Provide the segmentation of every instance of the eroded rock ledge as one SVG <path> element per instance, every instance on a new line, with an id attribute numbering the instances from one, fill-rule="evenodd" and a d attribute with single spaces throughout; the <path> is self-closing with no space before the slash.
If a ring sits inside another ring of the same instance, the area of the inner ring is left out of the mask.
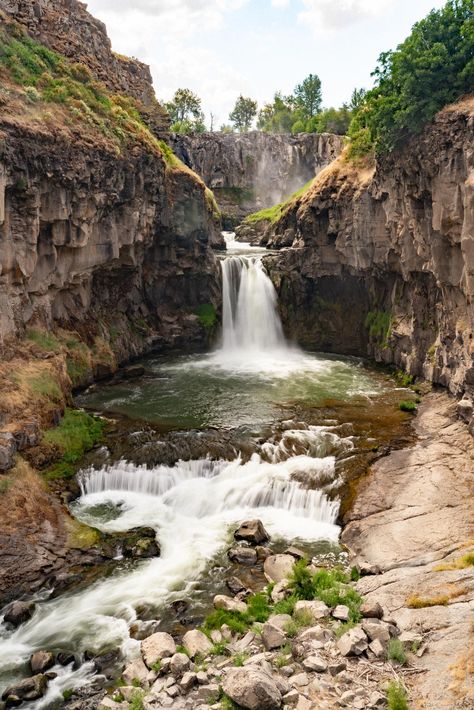
<path id="1" fill-rule="evenodd" d="M 286 213 L 268 236 L 268 246 L 275 248 L 290 247 L 268 263 L 279 297 L 287 332 L 304 344 L 328 351 L 368 355 L 382 362 L 395 364 L 411 373 L 447 387 L 455 394 L 474 389 L 474 314 L 472 298 L 474 294 L 474 104 L 472 97 L 447 108 L 437 116 L 433 124 L 402 151 L 379 162 L 375 169 L 354 167 L 340 158 L 320 174 L 311 189 Z"/>

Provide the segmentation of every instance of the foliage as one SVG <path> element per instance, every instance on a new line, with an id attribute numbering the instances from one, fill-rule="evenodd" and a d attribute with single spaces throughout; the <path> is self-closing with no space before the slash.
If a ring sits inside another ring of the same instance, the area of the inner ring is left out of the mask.
<path id="1" fill-rule="evenodd" d="M 204 132 L 205 128 L 204 123 L 204 116 L 201 105 L 201 99 L 194 93 L 188 89 L 179 88 L 175 93 L 172 100 L 165 104 L 167 110 L 170 115 L 172 125 L 171 126 L 172 131 L 179 133 Z"/>
<path id="2" fill-rule="evenodd" d="M 210 633 L 213 630 L 218 630 L 225 624 L 235 633 L 244 633 L 247 631 L 249 624 L 249 620 L 245 613 L 220 609 L 219 609 L 210 613 L 206 618 L 203 625 L 203 629 L 206 633 Z"/>
<path id="3" fill-rule="evenodd" d="M 353 587 L 349 586 L 350 578 L 342 571 L 338 569 L 330 570 L 318 570 L 313 576 L 308 568 L 306 560 L 300 560 L 295 565 L 290 580 L 290 585 L 296 598 L 310 600 L 319 599 L 331 607 L 339 605 L 346 605 L 349 609 L 349 620 L 355 622 L 360 621 L 360 607 L 362 600 L 360 596 Z"/>
<path id="4" fill-rule="evenodd" d="M 229 115 L 229 119 L 240 132 L 245 132 L 249 130 L 253 121 L 257 114 L 257 102 L 250 98 L 240 95 L 237 100 L 233 109 Z"/>
<path id="5" fill-rule="evenodd" d="M 212 648 L 209 652 L 209 655 L 214 656 L 224 656 L 229 655 L 229 651 L 225 642 L 218 642 L 220 643 L 215 643 Z"/>
<path id="6" fill-rule="evenodd" d="M 144 692 L 137 691 L 133 693 L 130 704 L 129 705 L 130 710 L 143 710 L 144 706 L 143 700 L 144 696 Z"/>
<path id="7" fill-rule="evenodd" d="M 8 75 L 11 80 L 24 88 L 25 95 L 30 103 L 59 104 L 68 112 L 71 121 L 79 121 L 89 125 L 119 146 L 130 141 L 139 141 L 155 151 L 159 150 L 158 142 L 144 121 L 140 113 L 140 103 L 130 97 L 112 94 L 102 82 L 96 80 L 86 65 L 72 62 L 65 57 L 48 49 L 31 38 L 15 23 L 5 24 L 0 30 L 0 73 Z"/>
<path id="8" fill-rule="evenodd" d="M 274 96 L 273 102 L 265 104 L 263 108 L 259 111 L 257 125 L 260 130 L 271 133 L 290 133 L 294 124 L 299 116 L 295 116 L 295 110 L 294 103 L 291 97 L 285 97 L 278 91 Z"/>
<path id="9" fill-rule="evenodd" d="M 406 690 L 402 684 L 398 682 L 393 681 L 388 685 L 387 696 L 387 706 L 388 710 L 408 710 L 408 703 Z"/>
<path id="10" fill-rule="evenodd" d="M 472 0 L 449 0 L 442 9 L 431 11 L 426 18 L 415 24 L 409 37 L 394 50 L 382 53 L 374 73 L 375 87 L 364 96 L 356 111 L 349 130 L 351 141 L 349 152 L 350 157 L 356 158 L 374 151 L 378 153 L 390 152 L 410 136 L 419 133 L 440 109 L 474 88 L 474 10 Z"/>
<path id="11" fill-rule="evenodd" d="M 394 375 L 393 375 L 396 381 L 401 387 L 405 387 L 407 388 L 414 384 L 414 377 L 408 373 L 407 373 L 402 370 L 395 370 Z"/>
<path id="12" fill-rule="evenodd" d="M 267 594 L 260 592 L 250 597 L 247 602 L 248 612 L 255 621 L 260 622 L 265 622 L 270 617 L 271 611 Z"/>
<path id="13" fill-rule="evenodd" d="M 404 412 L 413 413 L 417 410 L 417 405 L 415 404 L 417 403 L 412 400 L 404 400 L 399 403 L 399 409 Z"/>
<path id="14" fill-rule="evenodd" d="M 407 656 L 404 647 L 402 643 L 399 639 L 390 639 L 388 646 L 387 654 L 389 659 L 396 661 L 402 666 L 406 664 L 407 660 Z"/>
<path id="15" fill-rule="evenodd" d="M 62 421 L 56 428 L 45 431 L 44 440 L 49 443 L 57 446 L 62 456 L 61 460 L 51 469 L 47 473 L 48 478 L 56 478 L 71 477 L 74 473 L 74 464 L 80 460 L 85 452 L 89 450 L 101 440 L 103 431 L 105 425 L 103 421 L 82 411 L 67 409 Z"/>
<path id="16" fill-rule="evenodd" d="M 74 693 L 74 690 L 70 688 L 67 688 L 62 691 L 62 696 L 65 701 L 70 700 Z"/>
<path id="17" fill-rule="evenodd" d="M 309 74 L 302 83 L 296 86 L 294 92 L 294 102 L 297 109 L 300 109 L 303 120 L 311 119 L 321 110 L 322 98 L 321 82 L 318 76 L 314 74 Z"/>
<path id="18" fill-rule="evenodd" d="M 212 304 L 201 304 L 196 308 L 194 312 L 198 317 L 201 324 L 204 328 L 209 329 L 213 328 L 217 321 L 217 314 L 215 309 Z"/>

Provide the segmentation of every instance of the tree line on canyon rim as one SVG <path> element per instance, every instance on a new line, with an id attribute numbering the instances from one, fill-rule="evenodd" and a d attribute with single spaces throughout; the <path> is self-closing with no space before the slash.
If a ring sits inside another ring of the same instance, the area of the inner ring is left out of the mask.
<path id="1" fill-rule="evenodd" d="M 370 154 L 390 152 L 411 135 L 419 133 L 441 108 L 474 90 L 474 0 L 449 0 L 442 9 L 432 11 L 414 26 L 408 38 L 396 48 L 382 53 L 373 72 L 374 86 L 371 90 L 354 89 L 350 100 L 339 108 L 322 108 L 322 83 L 316 74 L 310 74 L 288 97 L 277 91 L 272 101 L 258 110 L 258 103 L 250 97 L 239 96 L 229 116 L 230 123 L 220 127 L 222 132 L 247 132 L 256 121 L 257 130 L 275 133 L 329 132 L 347 136 L 350 157 L 359 158 Z M 166 104 L 172 120 L 172 130 L 179 133 L 202 132 L 206 130 L 200 97 L 187 89 L 177 89 L 172 101 Z M 214 130 L 214 118 L 212 113 L 210 130 Z"/>

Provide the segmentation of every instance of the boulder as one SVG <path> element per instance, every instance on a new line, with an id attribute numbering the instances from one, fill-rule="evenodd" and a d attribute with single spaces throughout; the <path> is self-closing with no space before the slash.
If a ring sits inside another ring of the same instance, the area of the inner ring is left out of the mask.
<path id="1" fill-rule="evenodd" d="M 186 654 L 182 653 L 177 653 L 172 656 L 170 663 L 170 670 L 172 674 L 176 677 L 180 677 L 189 669 L 190 663 L 190 659 Z"/>
<path id="2" fill-rule="evenodd" d="M 53 653 L 41 650 L 36 652 L 31 656 L 30 661 L 30 667 L 33 674 L 35 675 L 43 673 L 51 668 L 55 663 L 55 657 Z"/>
<path id="3" fill-rule="evenodd" d="M 306 557 L 305 552 L 294 546 L 291 546 L 285 550 L 285 554 L 293 556 L 293 557 L 298 560 L 303 559 Z"/>
<path id="4" fill-rule="evenodd" d="M 264 572 L 266 577 L 269 582 L 280 582 L 284 579 L 288 579 L 292 572 L 295 562 L 295 558 L 290 555 L 282 554 L 275 555 L 272 555 L 264 561 Z"/>
<path id="5" fill-rule="evenodd" d="M 243 522 L 233 535 L 236 540 L 244 540 L 256 545 L 259 545 L 264 542 L 268 541 L 270 537 L 266 531 L 261 521 L 257 519 Z"/>
<path id="6" fill-rule="evenodd" d="M 67 666 L 71 664 L 72 663 L 76 664 L 76 659 L 73 653 L 69 652 L 59 652 L 56 659 L 57 663 L 62 666 Z"/>
<path id="7" fill-rule="evenodd" d="M 348 607 L 344 605 L 339 605 L 335 607 L 335 608 L 332 612 L 332 616 L 336 619 L 344 622 L 348 621 L 350 611 Z"/>
<path id="8" fill-rule="evenodd" d="M 386 647 L 379 639 L 375 639 L 369 644 L 369 648 L 372 653 L 378 658 L 384 658 L 386 654 Z"/>
<path id="9" fill-rule="evenodd" d="M 278 710 L 282 705 L 282 696 L 275 682 L 264 671 L 251 667 L 244 668 L 233 668 L 228 671 L 222 683 L 223 690 L 233 701 L 246 710 Z"/>
<path id="10" fill-rule="evenodd" d="M 287 637 L 284 631 L 276 626 L 267 621 L 262 628 L 262 633 L 261 638 L 265 648 L 268 651 L 279 648 L 285 644 Z"/>
<path id="11" fill-rule="evenodd" d="M 242 581 L 237 577 L 233 576 L 226 580 L 226 584 L 229 590 L 235 595 L 241 592 L 246 590 L 246 588 Z"/>
<path id="12" fill-rule="evenodd" d="M 360 608 L 360 612 L 363 618 L 372 618 L 383 619 L 383 610 L 380 604 L 376 602 L 365 601 Z"/>
<path id="13" fill-rule="evenodd" d="M 307 615 L 309 620 L 313 623 L 330 615 L 330 611 L 326 604 L 319 600 L 307 601 L 303 600 L 297 602 L 294 609 L 295 614 Z"/>
<path id="14" fill-rule="evenodd" d="M 48 680 L 44 674 L 38 674 L 28 678 L 27 678 L 7 688 L 2 695 L 2 700 L 6 701 L 6 707 L 19 704 L 15 699 L 22 701 L 30 701 L 39 699 L 45 694 L 47 687 Z"/>
<path id="15" fill-rule="evenodd" d="M 389 629 L 387 625 L 377 619 L 366 619 L 362 624 L 362 628 L 371 641 L 376 639 L 380 640 L 384 644 L 388 644 L 390 637 Z"/>
<path id="16" fill-rule="evenodd" d="M 144 662 L 141 658 L 137 658 L 129 664 L 127 665 L 122 674 L 123 681 L 129 685 L 133 685 L 134 682 L 139 681 L 140 684 L 144 684 L 147 680 L 148 673 L 148 669 Z"/>
<path id="17" fill-rule="evenodd" d="M 32 602 L 14 601 L 7 609 L 4 615 L 4 621 L 9 623 L 16 627 L 27 621 L 32 617 L 36 605 Z"/>
<path id="18" fill-rule="evenodd" d="M 8 432 L 0 432 L 0 471 L 3 472 L 10 470 L 14 466 L 15 460 L 15 454 L 17 448 L 14 436 Z"/>
<path id="19" fill-rule="evenodd" d="M 222 609 L 228 611 L 244 613 L 247 611 L 247 604 L 241 601 L 232 598 L 225 595 L 218 595 L 214 597 L 213 604 L 216 609 Z"/>
<path id="20" fill-rule="evenodd" d="M 258 561 L 264 561 L 265 559 L 273 554 L 270 548 L 264 546 L 258 545 L 255 548 L 255 549 L 257 553 L 257 557 Z"/>
<path id="21" fill-rule="evenodd" d="M 337 648 L 343 656 L 358 656 L 368 649 L 368 640 L 366 635 L 362 628 L 358 626 L 345 633 L 337 642 Z"/>
<path id="22" fill-rule="evenodd" d="M 181 679 L 180 684 L 181 689 L 186 693 L 188 692 L 196 685 L 197 681 L 196 673 L 188 671 L 189 672 L 185 672 Z"/>
<path id="23" fill-rule="evenodd" d="M 459 402 L 457 406 L 457 411 L 458 417 L 467 423 L 470 422 L 474 412 L 473 400 L 465 395 Z"/>
<path id="24" fill-rule="evenodd" d="M 168 634 L 164 632 L 158 632 L 141 641 L 141 652 L 145 663 L 149 668 L 159 660 L 172 655 L 176 652 L 176 645 L 172 637 Z"/>
<path id="25" fill-rule="evenodd" d="M 326 672 L 328 668 L 327 662 L 318 655 L 312 655 L 303 660 L 302 665 L 305 670 L 310 671 L 321 673 Z"/>
<path id="26" fill-rule="evenodd" d="M 203 632 L 196 629 L 188 631 L 184 636 L 182 643 L 192 659 L 198 654 L 207 655 L 212 648 L 212 643 Z"/>
<path id="27" fill-rule="evenodd" d="M 229 559 L 240 564 L 251 566 L 255 565 L 257 562 L 257 553 L 254 548 L 244 547 L 236 547 L 229 550 L 228 555 Z"/>
<path id="28" fill-rule="evenodd" d="M 279 582 L 275 584 L 271 592 L 271 598 L 274 603 L 277 603 L 282 600 L 291 595 L 291 590 L 289 587 L 289 581 L 286 579 L 284 579 Z"/>

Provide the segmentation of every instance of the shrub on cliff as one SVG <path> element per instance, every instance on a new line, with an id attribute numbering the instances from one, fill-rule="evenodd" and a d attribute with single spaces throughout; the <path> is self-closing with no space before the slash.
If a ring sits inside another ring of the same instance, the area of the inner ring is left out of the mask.
<path id="1" fill-rule="evenodd" d="M 449 0 L 441 10 L 432 10 L 426 18 L 415 24 L 409 37 L 393 51 L 384 52 L 380 55 L 377 67 L 373 73 L 376 81 L 375 87 L 365 95 L 365 99 L 355 114 L 349 130 L 351 140 L 349 155 L 356 158 L 375 150 L 376 154 L 390 152 L 410 136 L 419 133 L 440 109 L 474 89 L 474 6 L 472 0 Z"/>

